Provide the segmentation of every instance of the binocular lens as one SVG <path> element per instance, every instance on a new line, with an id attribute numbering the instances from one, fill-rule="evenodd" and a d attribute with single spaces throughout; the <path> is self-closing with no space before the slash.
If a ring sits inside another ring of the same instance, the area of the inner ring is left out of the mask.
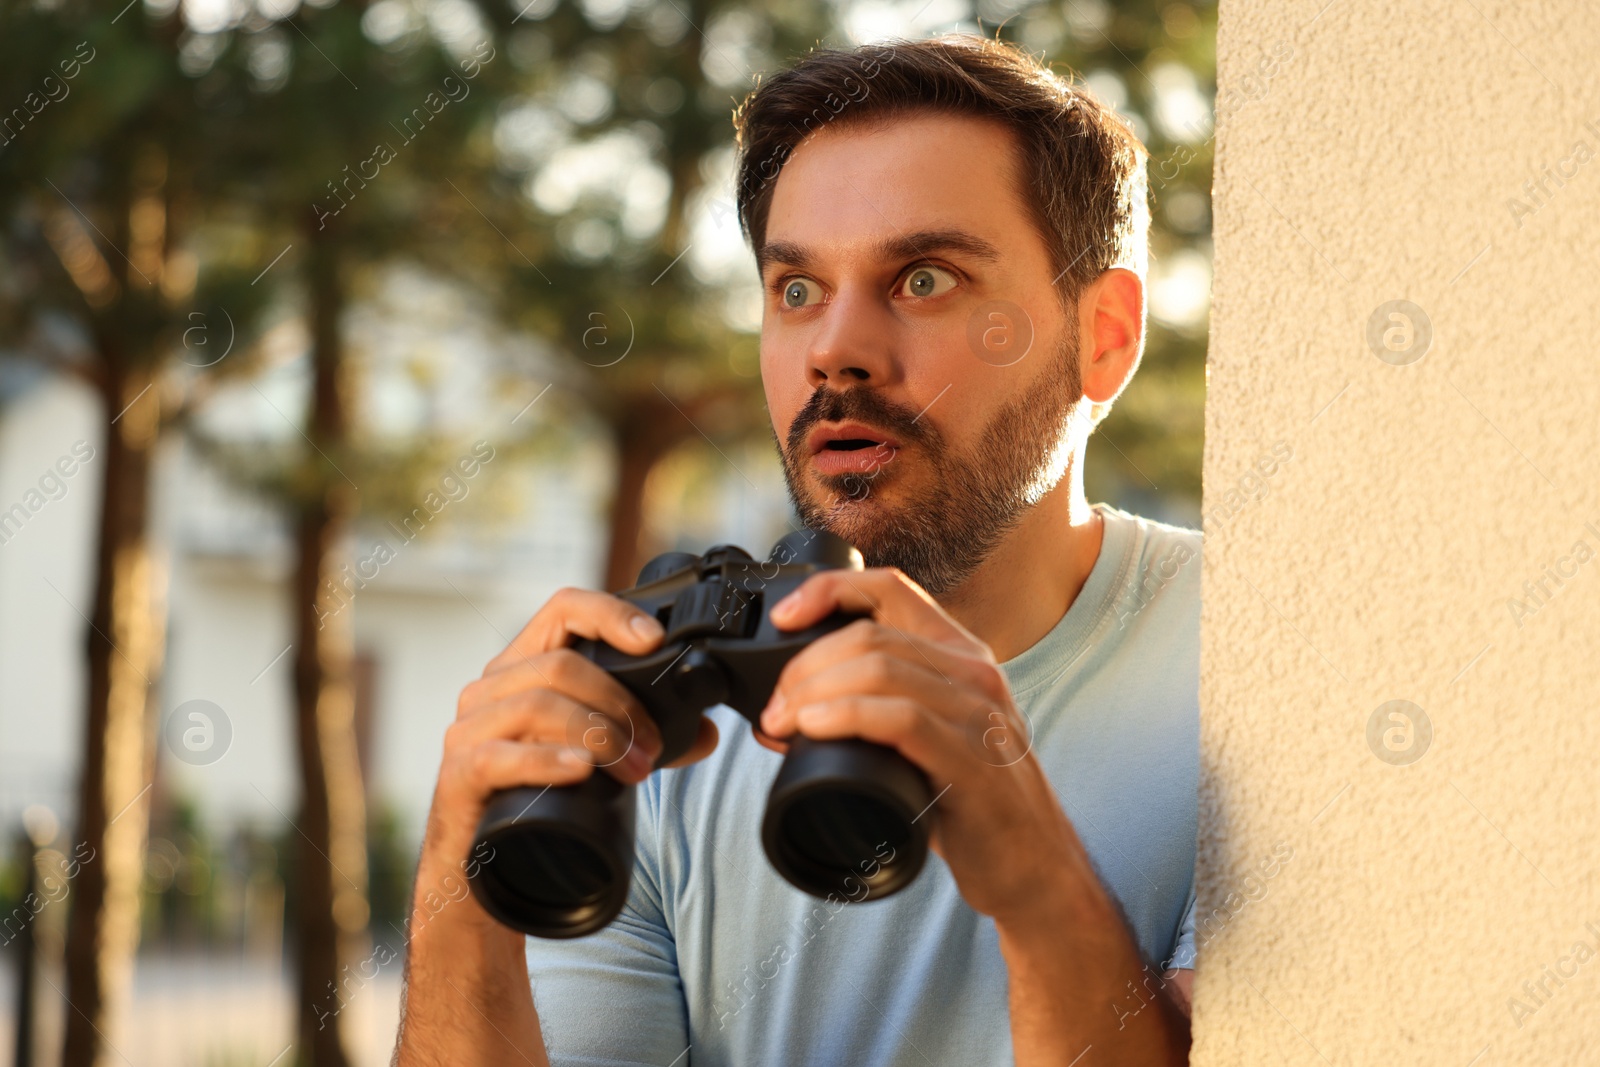
<path id="1" fill-rule="evenodd" d="M 844 880 L 853 876 L 871 885 L 874 879 L 883 880 L 877 868 L 894 865 L 911 837 L 905 817 L 885 803 L 870 796 L 824 791 L 793 801 L 783 814 L 778 831 L 782 845 L 795 867 L 827 880 L 829 891 L 839 891 Z"/>
<path id="2" fill-rule="evenodd" d="M 506 846 L 485 869 L 487 876 L 503 882 L 506 892 L 517 897 L 524 907 L 551 909 L 572 909 L 596 902 L 604 895 L 612 873 L 600 855 L 588 844 L 565 832 L 551 829 L 539 829 L 518 834 L 514 841 L 505 841 Z"/>
<path id="3" fill-rule="evenodd" d="M 858 740 L 819 742 L 796 736 L 770 793 L 763 825 L 763 845 L 772 864 L 793 885 L 820 898 L 836 894 L 859 900 L 884 898 L 909 884 L 920 872 L 928 851 L 927 824 L 917 820 L 932 800 L 926 779 L 895 751 Z"/>
<path id="4" fill-rule="evenodd" d="M 623 908 L 631 880 L 633 858 L 634 790 L 599 772 L 575 787 L 504 790 L 491 801 L 479 830 L 479 839 L 494 849 L 471 884 L 482 905 L 499 921 L 523 932 L 546 938 L 574 938 L 593 933 L 611 922 Z"/>

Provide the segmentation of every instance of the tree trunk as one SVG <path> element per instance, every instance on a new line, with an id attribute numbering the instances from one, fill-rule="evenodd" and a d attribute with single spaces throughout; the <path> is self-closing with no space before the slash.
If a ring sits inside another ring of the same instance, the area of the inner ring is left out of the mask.
<path id="1" fill-rule="evenodd" d="M 659 463 L 680 444 L 704 434 L 706 425 L 715 425 L 720 432 L 749 432 L 744 421 L 750 418 L 746 405 L 752 403 L 745 388 L 739 386 L 707 389 L 687 399 L 670 398 L 658 390 L 625 396 L 609 413 L 609 425 L 615 454 L 616 476 L 609 518 L 609 530 L 604 589 L 614 592 L 633 587 L 640 569 L 662 546 L 650 543 L 647 493 L 649 477 Z"/>
<path id="2" fill-rule="evenodd" d="M 149 368 L 129 367 L 124 357 L 107 358 L 104 403 L 108 420 L 102 454 L 94 457 L 102 466 L 103 499 L 95 561 L 95 597 L 86 637 L 88 678 L 84 754 L 78 801 L 78 837 L 87 857 L 74 883 L 65 955 L 68 1009 L 62 1067 L 104 1067 L 113 1055 L 106 1036 L 114 1032 L 129 989 L 138 934 L 139 895 L 147 833 L 152 772 L 151 688 L 163 655 L 164 603 L 147 542 L 150 466 L 160 424 L 159 391 L 152 388 Z"/>
<path id="3" fill-rule="evenodd" d="M 16 1006 L 13 1067 L 36 1067 L 34 1030 L 37 1014 L 37 991 L 35 978 L 37 969 L 36 923 L 25 920 L 14 939 L 17 944 L 15 955 L 18 977 L 15 1001 Z M 43 899 L 48 892 L 42 883 L 40 851 L 49 841 L 36 840 L 34 834 L 24 827 L 17 840 L 18 855 L 25 860 L 25 881 L 21 887 L 25 903 Z"/>
<path id="4" fill-rule="evenodd" d="M 660 458 L 646 435 L 623 429 L 613 438 L 616 451 L 616 480 L 609 519 L 610 524 L 604 588 L 608 591 L 617 592 L 633 586 L 643 562 L 644 494 L 649 474 Z"/>
<path id="5" fill-rule="evenodd" d="M 604 580 L 606 591 L 616 592 L 632 587 L 643 564 L 655 553 L 656 546 L 647 544 L 646 488 L 651 472 L 671 450 L 698 432 L 681 407 L 677 407 L 656 391 L 626 398 L 614 414 L 611 427 L 616 467 L 616 478 L 609 518 L 608 546 Z"/>
<path id="6" fill-rule="evenodd" d="M 365 808 L 354 726 L 352 612 L 332 582 L 355 508 L 355 489 L 335 467 L 347 441 L 348 419 L 343 385 L 344 363 L 339 321 L 346 300 L 336 248 L 313 237 L 310 250 L 309 289 L 314 380 L 306 435 L 316 445 L 306 462 L 317 472 L 296 520 L 297 561 L 294 579 L 296 735 L 302 784 L 296 885 L 298 921 L 296 962 L 298 981 L 297 1061 L 315 1067 L 349 1067 L 343 1010 L 365 982 L 353 968 L 363 949 L 368 918 Z"/>

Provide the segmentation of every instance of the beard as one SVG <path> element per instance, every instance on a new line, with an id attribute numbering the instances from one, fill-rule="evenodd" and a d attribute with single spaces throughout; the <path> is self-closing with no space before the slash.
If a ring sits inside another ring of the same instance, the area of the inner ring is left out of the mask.
<path id="1" fill-rule="evenodd" d="M 888 399 L 873 388 L 816 389 L 793 421 L 785 442 L 777 442 L 789 495 L 804 525 L 833 533 L 856 545 L 868 567 L 897 567 L 931 595 L 940 596 L 962 585 L 1038 502 L 1067 474 L 1071 459 L 1073 412 L 1083 395 L 1075 339 L 1070 336 L 1059 345 L 1046 368 L 988 421 L 969 448 L 955 449 L 921 413 Z M 823 475 L 810 471 L 805 437 L 818 422 L 854 420 L 885 431 L 900 442 L 901 461 L 915 459 L 916 467 L 888 465 L 870 472 Z M 897 503 L 885 501 L 880 490 L 900 489 Z"/>

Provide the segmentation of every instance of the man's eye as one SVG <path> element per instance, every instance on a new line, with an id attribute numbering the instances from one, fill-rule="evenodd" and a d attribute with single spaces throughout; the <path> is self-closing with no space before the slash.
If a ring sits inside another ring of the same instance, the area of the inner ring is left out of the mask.
<path id="1" fill-rule="evenodd" d="M 917 297 L 931 297 L 941 295 L 957 284 L 954 276 L 942 268 L 926 265 L 916 268 L 907 274 L 901 290 L 905 295 Z"/>
<path id="2" fill-rule="evenodd" d="M 783 284 L 782 297 L 784 305 L 791 308 L 803 307 L 812 302 L 812 298 L 820 294 L 820 287 L 810 279 L 796 277 L 788 280 Z"/>

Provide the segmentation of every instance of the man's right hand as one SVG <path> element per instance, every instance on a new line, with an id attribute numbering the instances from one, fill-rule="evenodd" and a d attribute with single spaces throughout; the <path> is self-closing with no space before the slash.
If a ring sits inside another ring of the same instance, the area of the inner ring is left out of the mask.
<path id="1" fill-rule="evenodd" d="M 660 623 L 634 605 L 610 594 L 563 588 L 547 602 L 515 638 L 460 695 L 455 721 L 446 729 L 443 758 L 426 829 L 411 910 L 403 1010 L 395 1063 L 401 1067 L 464 1062 L 501 1062 L 514 1051 L 537 1065 L 545 1058 L 527 975 L 523 935 L 493 921 L 467 889 L 465 878 L 477 870 L 470 853 L 482 813 L 494 791 L 520 786 L 571 785 L 600 768 L 628 785 L 645 779 L 662 751 L 659 730 L 636 699 L 605 671 L 567 646 L 574 636 L 603 640 L 623 652 L 640 656 L 656 648 L 664 635 Z M 680 766 L 706 757 L 717 745 L 717 729 L 703 716 L 695 745 L 668 766 Z"/>

